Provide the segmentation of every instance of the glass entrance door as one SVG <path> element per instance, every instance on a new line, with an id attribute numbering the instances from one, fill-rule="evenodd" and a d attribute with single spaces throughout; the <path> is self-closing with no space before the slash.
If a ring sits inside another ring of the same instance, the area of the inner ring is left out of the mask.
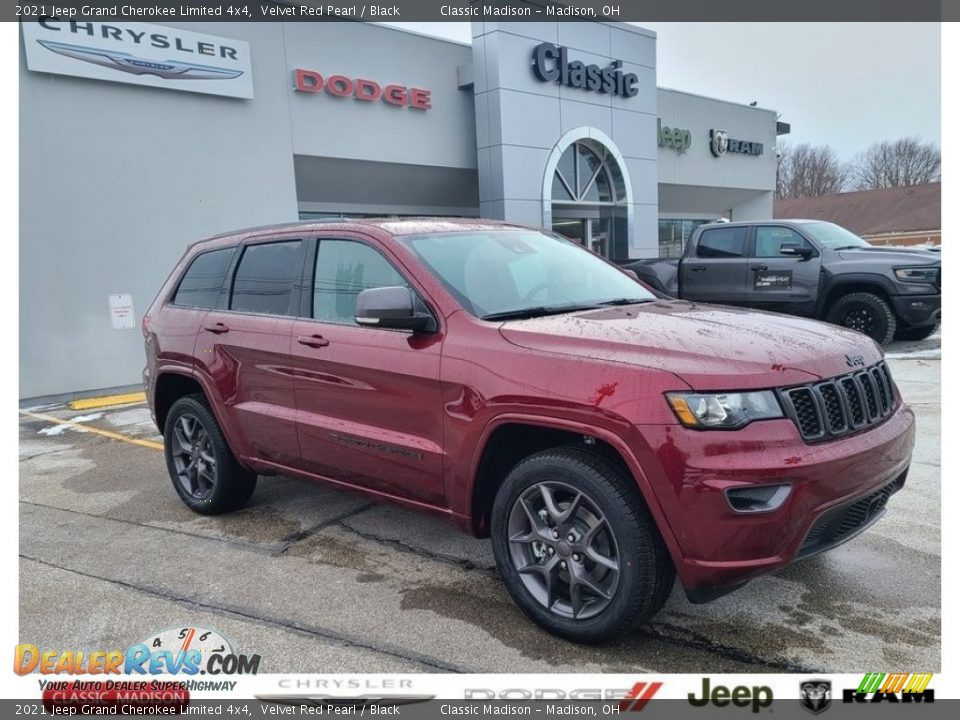
<path id="1" fill-rule="evenodd" d="M 553 231 L 605 257 L 611 257 L 610 219 L 603 217 L 569 217 L 560 215 L 554 217 L 552 227 Z M 571 210 L 570 215 L 597 214 L 595 213 L 586 213 L 582 210 Z"/>

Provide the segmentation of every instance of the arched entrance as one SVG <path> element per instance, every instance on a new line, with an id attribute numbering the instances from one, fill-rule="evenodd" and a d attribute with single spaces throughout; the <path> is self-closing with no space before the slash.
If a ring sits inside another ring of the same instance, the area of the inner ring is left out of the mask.
<path id="1" fill-rule="evenodd" d="M 624 169 L 622 157 L 609 138 L 593 128 L 582 128 L 566 134 L 556 146 L 548 162 L 544 186 L 544 224 L 556 232 L 580 243 L 606 257 L 613 259 L 627 259 L 632 224 L 629 180 Z"/>

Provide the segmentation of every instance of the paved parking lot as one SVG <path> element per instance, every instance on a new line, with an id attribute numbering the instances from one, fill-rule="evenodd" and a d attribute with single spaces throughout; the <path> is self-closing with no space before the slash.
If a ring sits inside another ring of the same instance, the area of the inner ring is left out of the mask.
<path id="1" fill-rule="evenodd" d="M 497 578 L 488 542 L 468 538 L 440 520 L 282 477 L 262 479 L 249 507 L 235 514 L 207 519 L 188 512 L 172 490 L 146 406 L 140 404 L 78 413 L 61 406 L 34 407 L 31 412 L 147 442 L 138 444 L 24 414 L 20 426 L 20 639 L 43 647 L 87 650 L 122 648 L 167 628 L 189 624 L 219 629 L 239 652 L 262 654 L 261 672 L 629 672 L 857 671 L 892 668 L 940 671 L 940 372 L 939 337 L 921 343 L 889 347 L 893 375 L 918 416 L 918 443 L 907 487 L 892 500 L 887 517 L 851 543 L 757 581 L 709 605 L 691 606 L 677 586 L 664 611 L 636 633 L 603 647 L 582 648 L 545 634 L 520 615 Z"/>

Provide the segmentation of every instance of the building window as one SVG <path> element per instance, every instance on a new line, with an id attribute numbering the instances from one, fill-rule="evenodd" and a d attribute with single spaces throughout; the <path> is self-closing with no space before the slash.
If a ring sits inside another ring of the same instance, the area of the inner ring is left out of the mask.
<path id="1" fill-rule="evenodd" d="M 712 221 L 704 219 L 674 219 L 660 218 L 659 223 L 659 257 L 678 257 L 682 255 L 687 240 L 695 228 Z"/>
<path id="2" fill-rule="evenodd" d="M 628 258 L 627 193 L 622 171 L 614 157 L 604 145 L 590 138 L 572 142 L 560 157 L 552 178 L 552 230 L 571 239 L 606 257 L 619 260 Z"/>

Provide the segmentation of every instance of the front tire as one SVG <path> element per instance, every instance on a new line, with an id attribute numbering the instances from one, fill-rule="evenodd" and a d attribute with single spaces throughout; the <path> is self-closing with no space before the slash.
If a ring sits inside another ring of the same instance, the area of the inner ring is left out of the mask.
<path id="1" fill-rule="evenodd" d="M 632 479 L 604 457 L 576 448 L 556 448 L 532 455 L 513 468 L 496 494 L 491 522 L 492 545 L 498 569 L 510 594 L 526 615 L 551 633 L 581 643 L 601 643 L 631 630 L 662 608 L 674 583 L 674 568 L 657 529 Z"/>
<path id="2" fill-rule="evenodd" d="M 828 322 L 855 330 L 868 336 L 884 347 L 891 342 L 897 329 L 896 318 L 888 302 L 877 294 L 865 292 L 854 292 L 841 297 L 832 304 L 825 318 Z"/>
<path id="3" fill-rule="evenodd" d="M 246 503 L 256 487 L 257 475 L 239 464 L 229 447 L 215 418 L 200 394 L 182 397 L 174 403 L 167 415 L 164 428 L 164 453 L 169 474 L 178 495 L 192 511 L 205 515 L 214 515 L 237 509 Z"/>

